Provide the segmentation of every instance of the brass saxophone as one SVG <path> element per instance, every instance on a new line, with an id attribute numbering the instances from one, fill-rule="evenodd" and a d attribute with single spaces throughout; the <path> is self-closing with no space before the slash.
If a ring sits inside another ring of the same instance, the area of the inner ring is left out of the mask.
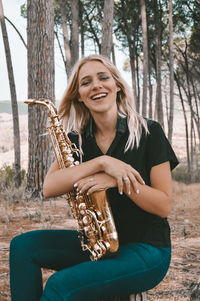
<path id="1" fill-rule="evenodd" d="M 117 251 L 119 246 L 118 237 L 114 221 L 105 190 L 95 192 L 89 196 L 84 193 L 77 192 L 75 189 L 73 191 L 67 194 L 67 200 L 71 210 L 73 217 L 77 220 L 78 224 L 79 239 L 80 239 L 82 250 L 89 250 L 91 254 L 90 257 L 91 260 L 98 260 L 106 255 Z M 24 103 L 31 105 L 39 104 L 48 108 L 48 115 L 50 118 L 50 125 L 47 129 L 53 146 L 54 152 L 60 168 L 67 168 L 79 164 L 79 162 L 74 160 L 73 153 L 80 153 L 75 144 L 71 142 L 63 128 L 58 115 L 55 105 L 48 99 L 29 99 Z"/>

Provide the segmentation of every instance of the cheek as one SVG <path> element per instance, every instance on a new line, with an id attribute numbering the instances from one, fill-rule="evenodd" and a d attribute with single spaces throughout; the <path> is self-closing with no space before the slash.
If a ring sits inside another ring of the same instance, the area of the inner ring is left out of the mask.
<path id="1" fill-rule="evenodd" d="M 88 88 L 87 90 L 84 86 L 84 88 L 79 88 L 78 93 L 79 91 L 79 98 L 82 99 L 83 99 L 87 96 L 88 92 Z"/>
<path id="2" fill-rule="evenodd" d="M 81 101 L 82 101 L 82 100 L 84 96 L 84 94 L 81 88 L 79 88 L 78 93 L 78 100 Z"/>

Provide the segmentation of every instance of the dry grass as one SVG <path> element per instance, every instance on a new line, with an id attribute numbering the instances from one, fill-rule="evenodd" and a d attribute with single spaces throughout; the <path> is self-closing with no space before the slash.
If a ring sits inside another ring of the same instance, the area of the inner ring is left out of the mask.
<path id="1" fill-rule="evenodd" d="M 196 184 L 186 185 L 181 183 L 173 182 L 174 198 L 174 204 L 173 209 L 169 218 L 172 230 L 173 254 L 171 266 L 165 279 L 154 289 L 148 292 L 148 301 L 167 300 L 190 301 L 191 283 L 197 281 L 200 275 L 200 217 L 200 198 L 199 194 L 200 190 L 200 183 Z M 9 285 L 9 244 L 11 239 L 18 234 L 34 229 L 63 228 L 67 229 L 76 227 L 76 223 L 73 219 L 69 218 L 69 209 L 65 200 L 54 200 L 42 202 L 29 202 L 19 199 L 24 197 L 21 191 L 17 196 L 17 192 L 13 193 L 1 193 L 0 200 L 0 292 L 0 301 L 6 301 L 10 300 Z M 43 270 L 44 282 L 52 272 Z"/>

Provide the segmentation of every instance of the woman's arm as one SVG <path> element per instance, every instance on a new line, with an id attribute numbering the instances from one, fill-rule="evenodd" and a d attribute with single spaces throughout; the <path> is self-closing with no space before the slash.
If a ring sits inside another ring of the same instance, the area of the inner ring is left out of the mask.
<path id="1" fill-rule="evenodd" d="M 73 185 L 82 178 L 92 175 L 101 171 L 102 167 L 100 156 L 96 158 L 91 160 L 87 162 L 85 162 L 79 165 L 62 169 L 59 169 L 59 166 L 56 160 L 51 166 L 46 176 L 45 177 L 43 185 L 43 191 L 44 197 L 52 197 L 64 194 L 73 190 Z"/>
<path id="2" fill-rule="evenodd" d="M 142 183 L 133 179 L 135 177 L 129 172 L 129 180 L 123 183 L 123 190 L 128 196 L 133 201 L 140 207 L 144 210 L 150 213 L 155 214 L 162 217 L 167 217 L 170 212 L 171 208 L 172 196 L 172 184 L 170 166 L 168 161 L 166 162 L 152 167 L 150 175 L 151 186 L 145 185 Z M 102 189 L 107 189 L 113 187 L 118 187 L 117 179 L 105 173 L 100 173 L 92 176 L 93 181 L 90 181 L 90 177 L 83 178 L 76 183 L 76 186 L 79 191 L 86 192 L 89 194 Z"/>
<path id="3" fill-rule="evenodd" d="M 57 162 L 54 162 L 50 168 L 45 178 L 43 186 L 43 193 L 45 197 L 50 197 L 64 194 L 72 190 L 77 181 L 80 185 L 80 181 L 84 183 L 88 181 L 87 177 L 103 172 L 107 175 L 107 179 L 109 180 L 109 187 L 113 187 L 117 186 L 119 193 L 125 192 L 125 187 L 129 190 L 130 184 L 136 192 L 138 189 L 138 183 L 144 184 L 143 180 L 138 172 L 128 164 L 127 164 L 120 160 L 113 158 L 109 156 L 104 155 L 83 163 L 77 166 L 61 169 L 59 169 Z M 131 180 L 123 183 L 123 178 L 128 176 Z M 100 178 L 105 182 L 101 175 Z M 80 180 L 83 179 L 83 181 Z"/>
<path id="4" fill-rule="evenodd" d="M 170 212 L 171 208 L 172 198 L 172 181 L 169 161 L 152 167 L 150 174 L 151 186 L 138 184 L 139 194 L 135 193 L 132 187 L 129 195 L 127 191 L 125 192 L 137 205 L 146 211 L 155 214 L 164 218 L 168 216 Z"/>

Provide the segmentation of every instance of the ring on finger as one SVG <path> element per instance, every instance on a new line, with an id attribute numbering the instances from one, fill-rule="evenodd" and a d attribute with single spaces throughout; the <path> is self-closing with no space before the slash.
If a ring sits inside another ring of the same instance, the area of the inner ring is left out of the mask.
<path id="1" fill-rule="evenodd" d="M 124 177 L 123 180 L 125 183 L 129 178 L 128 177 Z"/>

